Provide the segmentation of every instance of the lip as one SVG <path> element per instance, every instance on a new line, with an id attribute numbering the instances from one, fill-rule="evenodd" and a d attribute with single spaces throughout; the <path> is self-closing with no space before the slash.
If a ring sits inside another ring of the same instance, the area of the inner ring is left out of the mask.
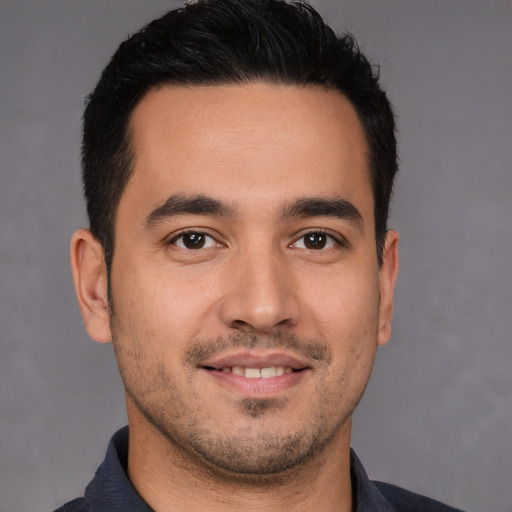
<path id="1" fill-rule="evenodd" d="M 302 359 L 286 353 L 264 353 L 244 352 L 223 355 L 207 361 L 203 364 L 199 365 L 199 369 L 215 380 L 215 382 L 227 390 L 248 398 L 272 398 L 296 386 L 311 373 L 311 367 Z M 269 378 L 259 378 L 253 379 L 242 377 L 231 372 L 227 373 L 222 371 L 222 367 L 232 367 L 239 366 L 251 368 L 262 368 L 274 366 L 291 367 L 294 371 L 283 375 Z"/>
<path id="2" fill-rule="evenodd" d="M 224 367 L 240 366 L 244 367 L 259 368 L 274 366 L 279 366 L 290 367 L 294 370 L 301 370 L 310 369 L 308 362 L 295 356 L 281 352 L 262 353 L 250 352 L 239 352 L 225 355 L 206 361 L 197 366 L 204 368 L 210 368 L 218 370 Z"/>

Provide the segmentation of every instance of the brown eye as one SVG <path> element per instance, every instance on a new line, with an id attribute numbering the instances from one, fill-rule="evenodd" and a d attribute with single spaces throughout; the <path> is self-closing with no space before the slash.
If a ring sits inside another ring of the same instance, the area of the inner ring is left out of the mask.
<path id="1" fill-rule="evenodd" d="M 328 249 L 340 244 L 340 242 L 335 239 L 334 236 L 328 234 L 321 231 L 312 231 L 302 236 L 295 242 L 291 246 L 298 249 L 304 249 L 316 251 L 320 251 L 326 249 Z"/>
<path id="2" fill-rule="evenodd" d="M 181 248 L 192 250 L 196 250 L 211 247 L 218 245 L 218 243 L 210 236 L 200 232 L 188 232 L 181 234 L 172 240 L 171 243 Z"/>
<path id="3" fill-rule="evenodd" d="M 327 235 L 323 233 L 310 233 L 304 236 L 304 246 L 308 249 L 317 250 L 325 248 L 327 241 Z"/>
<path id="4" fill-rule="evenodd" d="M 189 249 L 195 249 L 202 248 L 205 243 L 205 235 L 198 233 L 191 233 L 183 235 L 183 245 Z"/>

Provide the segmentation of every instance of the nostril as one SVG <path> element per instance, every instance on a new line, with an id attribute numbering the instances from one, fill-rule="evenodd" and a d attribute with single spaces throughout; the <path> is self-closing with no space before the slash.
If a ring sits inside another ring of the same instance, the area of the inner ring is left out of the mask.
<path id="1" fill-rule="evenodd" d="M 249 323 L 242 320 L 235 320 L 231 322 L 230 323 L 229 327 L 244 332 L 254 331 L 254 328 Z"/>

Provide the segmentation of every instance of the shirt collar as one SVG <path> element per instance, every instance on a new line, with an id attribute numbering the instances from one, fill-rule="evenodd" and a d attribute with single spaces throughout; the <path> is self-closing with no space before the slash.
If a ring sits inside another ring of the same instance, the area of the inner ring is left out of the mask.
<path id="1" fill-rule="evenodd" d="M 368 477 L 364 469 L 362 464 L 355 453 L 351 448 L 350 458 L 352 487 L 353 491 L 353 500 L 356 505 L 355 512 L 395 512 L 395 508 L 391 505 L 381 493 L 377 487 Z"/>
<path id="2" fill-rule="evenodd" d="M 87 487 L 84 494 L 84 499 L 87 510 L 98 512 L 152 512 L 152 510 L 138 493 L 129 480 L 127 475 L 128 449 L 128 438 L 129 434 L 128 427 L 124 427 L 115 433 L 108 446 L 105 459 L 99 467 L 93 479 Z"/>

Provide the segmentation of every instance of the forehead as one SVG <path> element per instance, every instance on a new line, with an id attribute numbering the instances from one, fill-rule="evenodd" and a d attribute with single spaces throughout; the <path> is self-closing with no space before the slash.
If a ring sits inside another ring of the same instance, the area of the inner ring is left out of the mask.
<path id="1" fill-rule="evenodd" d="M 183 87 L 165 86 L 150 91 L 137 106 L 132 115 L 130 129 L 131 142 L 134 155 L 134 171 L 125 193 L 129 199 L 157 203 L 172 193 L 195 194 L 209 192 L 233 203 L 246 201 L 248 197 L 266 205 L 290 195 L 311 196 L 346 195 L 373 202 L 368 166 L 367 146 L 363 130 L 355 109 L 347 99 L 337 92 L 317 87 L 299 87 L 257 83 L 244 85 L 200 86 Z"/>

